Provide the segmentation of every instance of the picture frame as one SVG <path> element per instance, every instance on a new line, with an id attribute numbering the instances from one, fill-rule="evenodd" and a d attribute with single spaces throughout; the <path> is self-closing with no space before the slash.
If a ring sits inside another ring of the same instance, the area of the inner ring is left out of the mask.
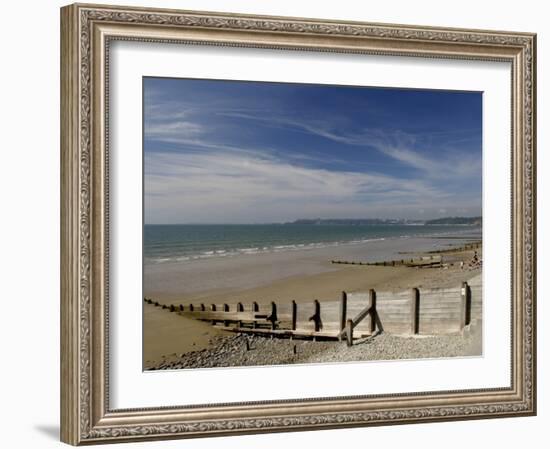
<path id="1" fill-rule="evenodd" d="M 535 415 L 536 410 L 536 35 L 528 33 L 427 27 L 219 13 L 77 4 L 61 8 L 61 440 L 72 445 L 321 429 Z M 511 150 L 511 219 L 510 386 L 494 388 L 421 391 L 334 397 L 328 396 L 191 405 L 114 409 L 111 405 L 110 361 L 109 357 L 110 307 L 109 286 L 113 281 L 109 268 L 110 228 L 109 188 L 114 173 L 110 171 L 109 134 L 109 100 L 110 46 L 117 41 L 155 43 L 165 45 L 204 45 L 225 48 L 251 48 L 280 51 L 411 57 L 422 59 L 507 62 L 511 68 L 511 111 L 509 135 Z"/>

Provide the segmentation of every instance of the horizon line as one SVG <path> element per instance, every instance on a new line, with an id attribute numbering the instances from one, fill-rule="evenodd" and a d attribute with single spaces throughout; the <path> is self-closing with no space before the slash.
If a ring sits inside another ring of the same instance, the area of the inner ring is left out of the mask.
<path id="1" fill-rule="evenodd" d="M 290 221 L 277 221 L 255 222 L 198 222 L 176 223 L 142 223 L 145 225 L 162 225 L 167 226 L 190 225 L 259 225 L 282 224 L 292 224 L 298 221 L 309 220 L 313 221 L 318 220 L 322 221 L 331 220 L 349 221 L 370 220 L 399 221 L 424 222 L 434 220 L 458 218 L 467 219 L 471 219 L 482 218 L 482 215 L 474 215 L 472 216 L 449 216 L 423 219 L 413 218 L 350 218 L 301 218 Z"/>

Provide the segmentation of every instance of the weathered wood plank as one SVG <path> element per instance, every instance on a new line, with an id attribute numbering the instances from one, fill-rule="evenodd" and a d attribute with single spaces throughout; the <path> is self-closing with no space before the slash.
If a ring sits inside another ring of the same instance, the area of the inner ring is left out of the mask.
<path id="1" fill-rule="evenodd" d="M 270 331 L 295 332 L 314 335 L 325 332 L 331 335 L 342 335 L 350 318 L 355 334 L 372 334 L 378 324 L 381 330 L 403 334 L 409 333 L 446 332 L 463 326 L 468 322 L 481 316 L 483 310 L 481 280 L 478 285 L 468 287 L 470 298 L 466 297 L 466 303 L 460 287 L 433 289 L 413 289 L 397 292 L 376 292 L 372 289 L 367 292 L 342 292 L 341 300 L 298 304 L 294 301 L 276 302 L 229 303 L 221 304 L 159 305 L 181 315 L 223 324 L 227 327 L 236 328 L 257 329 L 262 332 Z"/>
<path id="2" fill-rule="evenodd" d="M 347 319 L 347 295 L 345 291 L 342 294 L 340 303 L 339 314 L 339 330 L 342 331 L 346 328 L 345 327 Z"/>
<path id="3" fill-rule="evenodd" d="M 223 330 L 246 333 L 264 334 L 271 335 L 289 336 L 291 335 L 296 336 L 309 337 L 338 338 L 338 332 L 323 332 L 325 331 L 315 332 L 301 331 L 299 330 L 293 331 L 289 329 L 275 329 L 275 330 L 264 328 L 256 328 L 258 329 L 250 328 L 244 328 L 225 326 L 217 326 L 215 327 Z"/>
<path id="4" fill-rule="evenodd" d="M 349 318 L 346 322 L 345 333 L 346 331 L 346 338 L 347 346 L 349 347 L 353 345 L 353 330 L 354 326 L 353 325 L 353 321 Z"/>

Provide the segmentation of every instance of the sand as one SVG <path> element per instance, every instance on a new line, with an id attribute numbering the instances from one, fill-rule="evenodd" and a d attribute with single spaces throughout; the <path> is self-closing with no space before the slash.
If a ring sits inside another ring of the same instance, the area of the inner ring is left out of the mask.
<path id="1" fill-rule="evenodd" d="M 378 277 L 392 277 L 391 270 L 373 270 L 364 284 L 354 281 L 353 287 L 345 283 L 353 278 L 361 278 L 363 271 L 348 271 L 354 267 L 331 264 L 330 260 L 349 260 L 367 262 L 400 259 L 413 256 L 420 253 L 457 246 L 473 240 L 471 235 L 460 236 L 400 238 L 375 241 L 357 244 L 343 244 L 337 246 L 305 250 L 287 251 L 216 258 L 174 263 L 168 263 L 146 266 L 144 272 L 144 296 L 165 301 L 188 301 L 233 293 L 237 296 L 254 288 L 263 287 L 279 282 L 307 278 L 308 288 L 316 288 L 311 282 L 326 279 L 326 285 L 316 290 L 327 296 L 325 289 L 338 279 L 345 281 L 330 292 L 362 288 L 378 281 Z M 310 278 L 324 273 L 336 273 L 333 277 Z M 291 299 L 299 300 L 303 292 L 294 292 Z M 395 280 L 403 274 L 396 271 Z M 451 260 L 451 255 L 446 253 L 445 258 Z"/>
<path id="2" fill-rule="evenodd" d="M 144 308 L 143 347 L 143 356 L 144 366 L 147 367 L 168 357 L 174 357 L 192 351 L 197 351 L 211 346 L 210 340 L 218 335 L 225 335 L 226 333 L 214 327 L 207 323 L 172 314 L 159 307 L 149 306 Z"/>
<path id="3" fill-rule="evenodd" d="M 146 273 L 146 295 L 162 304 L 217 303 L 288 301 L 294 300 L 299 303 L 315 300 L 325 301 L 338 299 L 343 291 L 364 291 L 370 288 L 395 291 L 413 287 L 440 287 L 455 286 L 480 273 L 479 269 L 472 271 L 460 268 L 459 262 L 471 260 L 474 251 L 443 252 L 443 261 L 449 265 L 445 268 L 421 268 L 343 265 L 330 264 L 330 260 L 344 256 L 349 260 L 375 261 L 401 258 L 403 253 L 414 254 L 457 246 L 465 242 L 461 239 L 452 240 L 423 238 L 380 242 L 372 242 L 366 249 L 364 245 L 349 246 L 346 251 L 340 247 L 257 255 L 164 266 L 164 270 L 154 267 Z M 206 323 L 196 321 L 148 304 L 144 304 L 144 364 L 146 368 L 162 365 L 166 360 L 178 358 L 189 352 L 205 351 L 219 343 L 218 337 L 228 334 Z M 481 342 L 474 341 L 471 345 L 480 346 Z"/>

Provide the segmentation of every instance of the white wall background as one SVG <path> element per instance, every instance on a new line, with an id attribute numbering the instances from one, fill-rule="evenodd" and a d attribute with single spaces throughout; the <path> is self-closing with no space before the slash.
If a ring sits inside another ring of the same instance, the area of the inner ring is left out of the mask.
<path id="1" fill-rule="evenodd" d="M 0 159 L 0 302 L 0 361 L 0 410 L 3 424 L 0 435 L 3 447 L 58 448 L 59 410 L 59 123 L 59 8 L 64 2 L 50 0 L 44 1 L 11 2 L 3 5 L 1 33 L 2 62 L 0 89 Z M 538 33 L 538 123 L 539 220 L 538 227 L 539 317 L 547 316 L 550 312 L 546 299 L 549 286 L 546 274 L 549 268 L 542 256 L 550 249 L 547 235 L 542 230 L 550 226 L 550 215 L 541 203 L 549 186 L 550 158 L 546 149 L 549 143 L 548 130 L 542 125 L 550 120 L 548 77 L 550 34 L 546 25 L 550 17 L 543 1 L 525 0 L 521 2 L 465 0 L 458 2 L 388 0 L 384 2 L 362 2 L 343 0 L 322 3 L 294 0 L 182 0 L 144 1 L 132 0 L 132 5 L 382 22 L 530 31 Z M 234 448 L 317 447 L 326 448 L 347 442 L 357 442 L 372 446 L 405 444 L 409 447 L 440 448 L 461 448 L 470 441 L 477 446 L 486 445 L 513 448 L 531 443 L 535 447 L 541 446 L 535 442 L 546 433 L 545 424 L 550 419 L 548 383 L 548 328 L 541 327 L 538 334 L 539 354 L 539 416 L 535 418 L 520 418 L 297 433 L 149 443 L 147 447 L 209 448 L 219 446 Z M 124 447 L 146 447 L 133 444 Z"/>

